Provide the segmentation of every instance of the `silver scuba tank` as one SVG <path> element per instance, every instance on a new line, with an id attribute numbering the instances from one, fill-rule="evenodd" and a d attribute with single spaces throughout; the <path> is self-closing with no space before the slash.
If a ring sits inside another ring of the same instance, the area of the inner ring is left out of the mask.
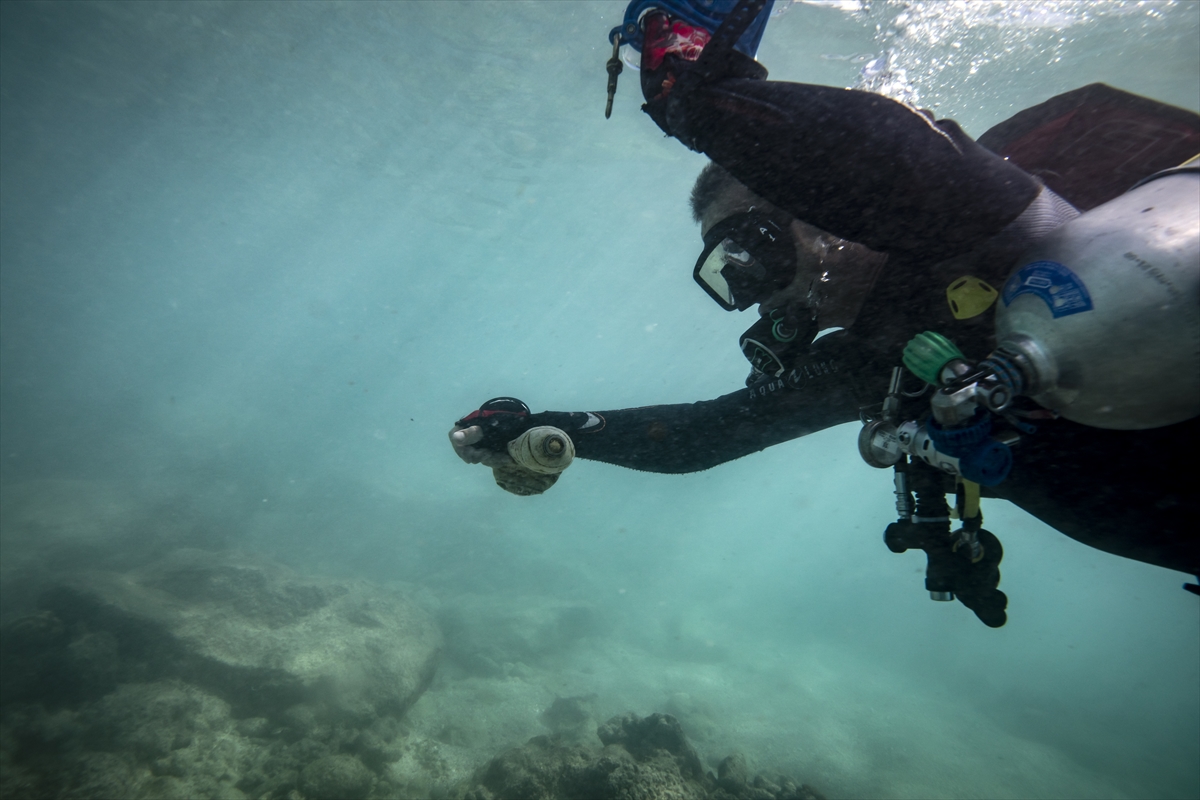
<path id="1" fill-rule="evenodd" d="M 995 311 L 998 351 L 1012 353 L 1022 361 L 1025 383 L 1021 393 L 1072 421 L 1100 428 L 1126 430 L 1154 428 L 1180 422 L 1200 414 L 1200 166 L 1195 158 L 1183 166 L 1154 175 L 1126 193 L 1064 224 L 1025 253 L 1005 284 Z"/>

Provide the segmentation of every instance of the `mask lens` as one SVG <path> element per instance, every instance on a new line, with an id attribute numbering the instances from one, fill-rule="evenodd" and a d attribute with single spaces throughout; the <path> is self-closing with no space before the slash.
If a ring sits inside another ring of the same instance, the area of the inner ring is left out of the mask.
<path id="1" fill-rule="evenodd" d="M 745 310 L 771 291 L 772 287 L 765 268 L 751 253 L 730 238 L 725 238 L 711 250 L 707 249 L 701 256 L 694 272 L 695 279 L 709 295 L 727 310 Z"/>
<path id="2" fill-rule="evenodd" d="M 735 310 L 732 291 L 725 278 L 721 273 L 726 266 L 723 242 L 710 249 L 706 248 L 701 255 L 694 270 L 694 278 L 703 289 L 726 310 Z"/>
<path id="3" fill-rule="evenodd" d="M 733 215 L 715 226 L 705 235 L 706 247 L 697 261 L 693 274 L 695 281 L 725 310 L 744 310 L 763 300 L 773 292 L 786 286 L 795 276 L 796 262 L 794 244 L 785 224 L 755 212 Z"/>
<path id="4" fill-rule="evenodd" d="M 747 268 L 754 264 L 754 260 L 753 256 L 730 239 L 727 238 L 722 241 L 721 247 L 724 251 L 724 257 L 727 264 L 741 268 Z"/>

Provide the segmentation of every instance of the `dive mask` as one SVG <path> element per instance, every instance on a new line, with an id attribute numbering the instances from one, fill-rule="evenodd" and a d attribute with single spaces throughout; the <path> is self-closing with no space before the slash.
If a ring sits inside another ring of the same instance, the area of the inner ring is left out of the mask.
<path id="1" fill-rule="evenodd" d="M 795 277 L 797 262 L 794 241 L 787 224 L 751 209 L 750 212 L 733 215 L 713 226 L 704 237 L 705 247 L 697 261 L 693 273 L 695 281 L 725 310 L 744 310 L 766 298 L 776 291 L 787 286 Z"/>

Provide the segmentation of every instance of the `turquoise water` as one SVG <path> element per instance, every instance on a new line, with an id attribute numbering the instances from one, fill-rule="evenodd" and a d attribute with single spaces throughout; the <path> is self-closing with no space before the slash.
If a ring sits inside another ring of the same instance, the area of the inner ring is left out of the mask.
<path id="1" fill-rule="evenodd" d="M 758 769 L 789 772 L 834 797 L 1194 797 L 1200 794 L 1200 603 L 1178 588 L 1185 576 L 1089 550 L 1000 501 L 984 502 L 989 526 L 1004 541 L 1003 587 L 1010 599 L 1008 626 L 990 631 L 958 604 L 932 604 L 923 590 L 923 557 L 888 553 L 879 536 L 894 515 L 889 474 L 859 461 L 855 425 L 838 427 L 696 475 L 652 475 L 581 461 L 541 498 L 504 494 L 486 469 L 461 465 L 444 439 L 453 420 L 493 395 L 517 395 L 537 410 L 598 410 L 708 399 L 741 387 L 747 369 L 736 342 L 748 319 L 720 312 L 689 278 L 700 241 L 685 199 L 704 158 L 665 138 L 641 111 L 635 73 L 624 73 L 611 120 L 603 119 L 605 35 L 624 10 L 623 2 L 295 4 L 260 3 L 2 3 L 0 63 L 0 490 L 76 520 L 123 514 L 161 528 L 194 527 L 198 544 L 263 552 L 299 570 L 414 585 L 453 627 L 444 674 L 412 712 L 418 727 L 452 722 L 495 750 L 545 731 L 538 714 L 557 696 L 596 694 L 597 714 L 667 711 L 678 716 L 706 759 L 742 749 Z M 1200 3 L 793 3 L 769 25 L 759 56 L 774 79 L 855 86 L 865 63 L 892 53 L 890 90 L 957 120 L 974 136 L 1026 106 L 1096 80 L 1190 109 L 1200 109 Z M 5 615 L 19 613 L 21 598 L 6 597 Z M 484 651 L 494 671 L 472 670 Z"/>

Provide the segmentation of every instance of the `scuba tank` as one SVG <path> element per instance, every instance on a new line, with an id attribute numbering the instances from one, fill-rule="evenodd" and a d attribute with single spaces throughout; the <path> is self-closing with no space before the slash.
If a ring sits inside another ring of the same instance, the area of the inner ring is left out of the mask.
<path id="1" fill-rule="evenodd" d="M 1116 430 L 1139 430 L 1171 425 L 1200 415 L 1200 160 L 1199 156 L 1181 166 L 1149 176 L 1130 191 L 1067 222 L 1027 251 L 1003 286 L 996 312 L 997 348 L 984 360 L 974 365 L 946 338 L 930 331 L 915 336 L 905 347 L 903 361 L 908 371 L 936 389 L 929 404 L 932 415 L 922 423 L 901 410 L 902 399 L 922 396 L 902 391 L 902 370 L 896 367 L 880 415 L 863 417 L 858 452 L 870 466 L 895 469 L 898 521 L 888 527 L 884 540 L 893 553 L 919 547 L 929 556 L 926 586 L 935 601 L 957 597 L 991 627 L 1004 625 L 1007 598 L 997 589 L 1002 548 L 994 535 L 984 530 L 978 507 L 979 487 L 1000 485 L 1013 463 L 1009 446 L 1037 429 L 1027 421 L 1056 415 L 1080 424 Z M 974 500 L 958 504 L 963 528 L 949 533 L 933 472 L 957 476 L 960 494 Z M 1018 411 L 1012 402 L 1023 394 L 1046 410 Z M 914 506 L 909 473 L 927 473 Z M 993 433 L 994 420 L 1004 420 L 1013 430 Z"/>
<path id="2" fill-rule="evenodd" d="M 1152 175 L 1128 192 L 1066 223 L 1026 252 L 1004 285 L 996 311 L 997 352 L 992 355 L 1012 368 L 1013 394 L 1022 394 L 1070 421 L 1101 428 L 1133 431 L 1175 424 L 1200 414 L 1200 160 L 1199 156 L 1181 166 Z"/>
<path id="3" fill-rule="evenodd" d="M 1062 225 L 1027 251 L 1004 285 L 996 311 L 997 348 L 983 361 L 972 365 L 948 339 L 932 331 L 917 335 L 905 347 L 903 361 L 908 370 L 926 383 L 938 387 L 930 402 L 932 417 L 926 422 L 879 418 L 865 421 L 859 440 L 859 452 L 870 465 L 887 468 L 912 455 L 946 472 L 988 487 L 1003 482 L 1012 463 L 1007 442 L 992 435 L 993 413 L 1019 431 L 1032 434 L 1034 427 L 1020 421 L 1012 403 L 1019 395 L 1031 398 L 1051 415 L 1089 426 L 1121 431 L 1171 426 L 1200 414 L 1200 156 L 1181 166 L 1152 175 L 1130 191 Z"/>
<path id="4" fill-rule="evenodd" d="M 998 414 L 1011 421 L 1013 399 L 1028 396 L 1050 413 L 1083 425 L 1114 430 L 1140 430 L 1172 425 L 1200 415 L 1200 160 L 1199 156 L 1181 166 L 1152 175 L 1125 194 L 1062 225 L 1027 251 L 1003 286 L 996 312 L 997 348 L 978 365 L 970 364 L 950 341 L 931 331 L 916 336 L 904 349 L 904 365 L 924 382 L 939 387 L 931 401 L 934 421 L 951 435 L 970 423 L 980 410 Z"/>

